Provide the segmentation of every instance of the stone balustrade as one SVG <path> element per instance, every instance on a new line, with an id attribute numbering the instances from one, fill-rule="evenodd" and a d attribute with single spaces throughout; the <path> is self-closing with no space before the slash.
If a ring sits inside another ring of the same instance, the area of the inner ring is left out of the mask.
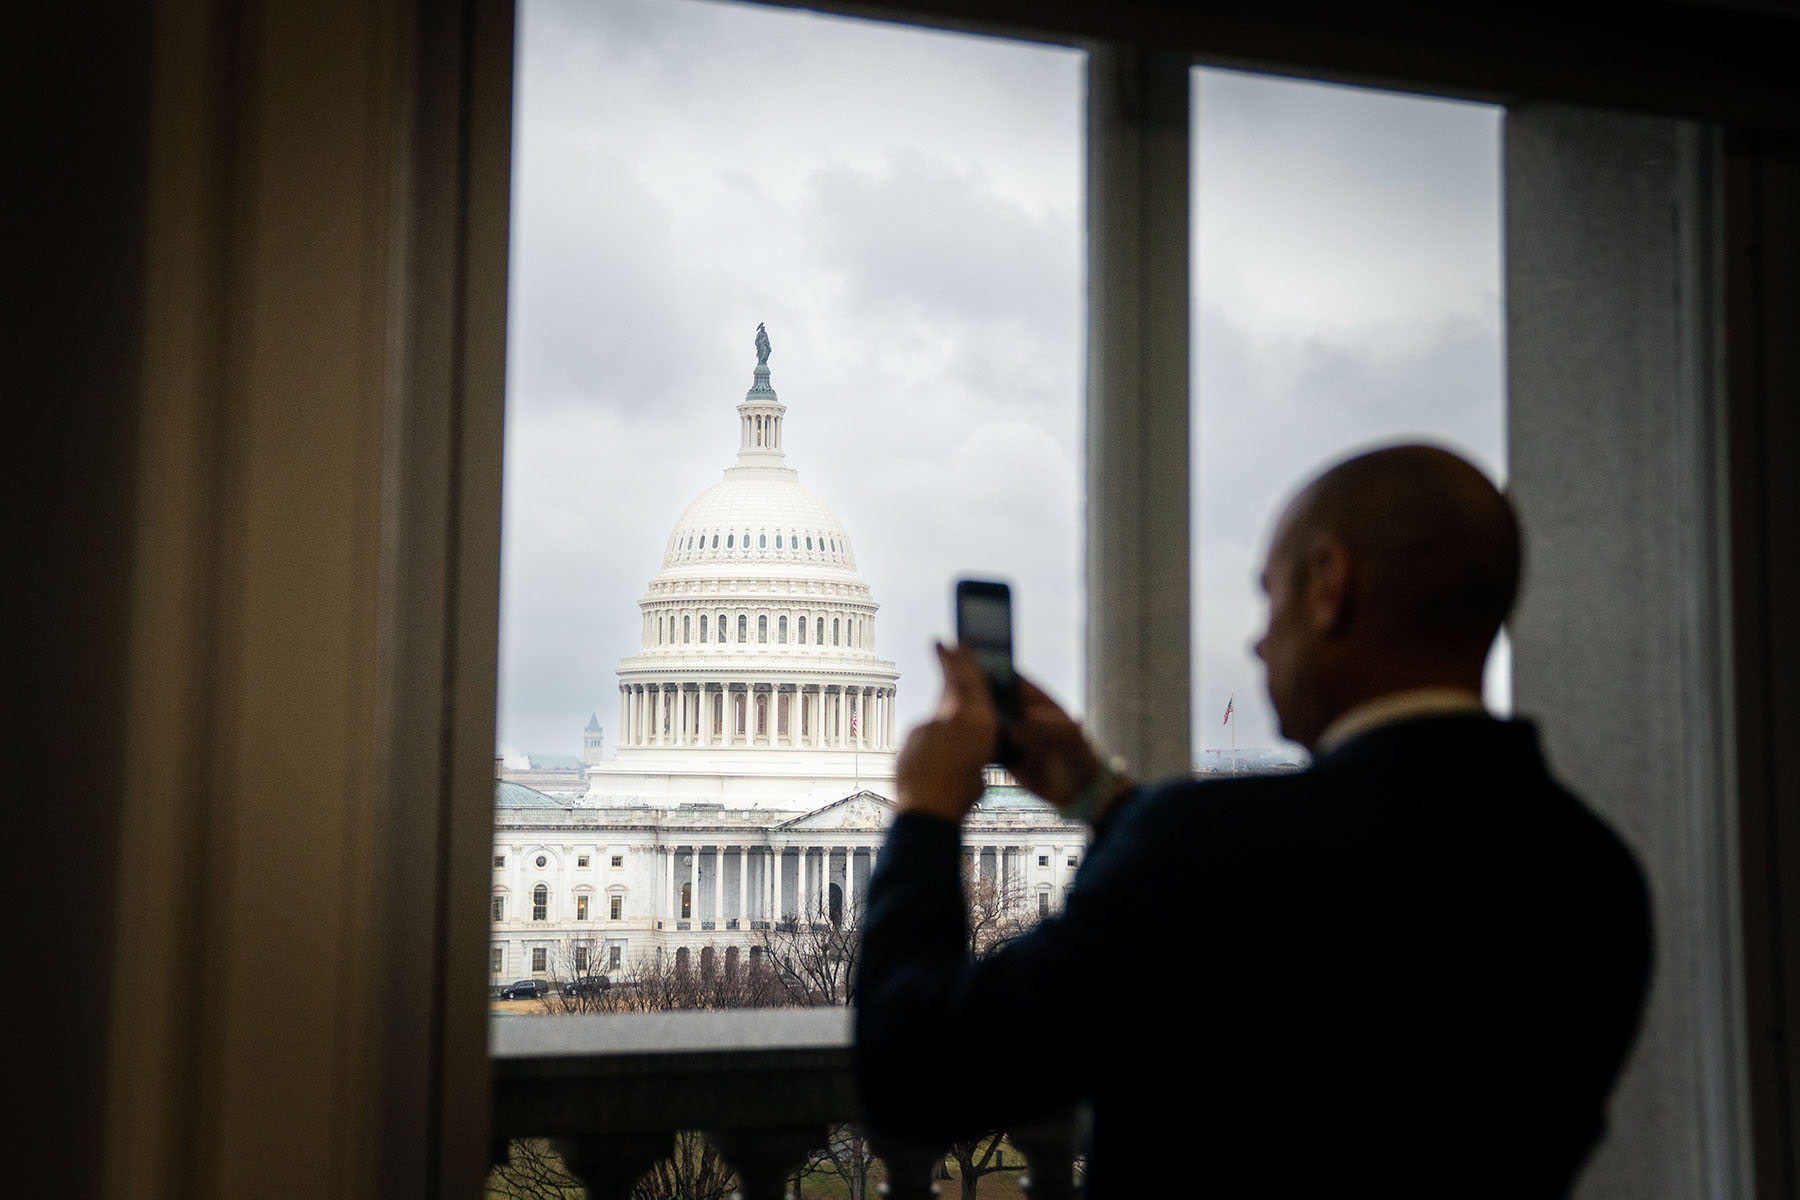
<path id="1" fill-rule="evenodd" d="M 492 1018 L 490 1043 L 495 1161 L 501 1161 L 514 1138 L 548 1138 L 595 1200 L 625 1200 L 635 1182 L 656 1160 L 668 1154 L 676 1131 L 699 1130 L 737 1172 L 742 1200 L 776 1200 L 785 1194 L 788 1177 L 825 1142 L 832 1127 L 859 1119 L 850 1063 L 852 1016 L 845 1008 L 820 1008 Z M 1073 1120 L 1010 1130 L 1010 1141 L 1028 1159 L 1021 1185 L 1034 1200 L 1068 1200 L 1075 1195 Z M 873 1143 L 887 1170 L 883 1194 L 893 1200 L 934 1196 L 931 1169 L 944 1158 L 943 1147 Z"/>

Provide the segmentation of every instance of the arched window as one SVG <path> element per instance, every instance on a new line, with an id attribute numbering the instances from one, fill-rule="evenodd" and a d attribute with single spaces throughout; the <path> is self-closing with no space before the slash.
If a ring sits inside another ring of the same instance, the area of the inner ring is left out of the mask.
<path id="1" fill-rule="evenodd" d="M 676 963 L 675 968 L 678 975 L 686 976 L 690 968 L 690 952 L 688 947 L 681 947 L 676 950 Z M 683 915 L 686 916 L 688 910 L 686 900 L 686 885 L 684 885 Z"/>
<path id="2" fill-rule="evenodd" d="M 822 616 L 816 619 L 815 634 L 815 639 L 816 643 L 822 646 L 824 645 L 824 622 Z"/>
<path id="3" fill-rule="evenodd" d="M 662 643 L 664 639 L 664 635 L 663 618 L 659 616 L 657 620 L 657 640 L 658 644 Z"/>
<path id="4" fill-rule="evenodd" d="M 783 548 L 783 536 L 779 533 L 776 534 L 776 548 L 779 550 Z"/>
<path id="5" fill-rule="evenodd" d="M 766 644 L 768 641 L 768 619 L 766 615 L 759 615 L 758 620 L 758 640 L 759 644 Z"/>
<path id="6" fill-rule="evenodd" d="M 734 535 L 727 535 L 726 545 L 727 549 L 734 548 Z"/>
<path id="7" fill-rule="evenodd" d="M 744 693 L 740 692 L 734 696 L 735 728 L 735 733 L 740 736 L 745 733 L 746 725 L 746 699 Z"/>
<path id="8" fill-rule="evenodd" d="M 547 920 L 548 894 L 547 884 L 539 884 L 534 889 L 532 895 L 532 921 L 538 921 Z"/>
<path id="9" fill-rule="evenodd" d="M 699 639 L 701 643 L 705 643 L 708 639 L 708 618 L 704 614 L 700 616 L 699 627 Z"/>
<path id="10" fill-rule="evenodd" d="M 841 644 L 840 639 L 840 622 L 838 618 L 834 618 L 832 624 L 832 644 L 836 646 Z"/>
<path id="11" fill-rule="evenodd" d="M 717 619 L 716 627 L 717 633 L 717 641 L 722 644 L 727 641 L 728 631 L 727 615 L 724 613 L 719 613 Z"/>
<path id="12" fill-rule="evenodd" d="M 740 613 L 738 620 L 737 641 L 744 644 L 748 639 L 748 630 L 747 615 Z"/>
<path id="13" fill-rule="evenodd" d="M 833 926 L 841 925 L 843 918 L 843 891 L 841 886 L 832 882 L 829 886 L 828 901 L 828 919 Z"/>
<path id="14" fill-rule="evenodd" d="M 692 894 L 691 893 L 692 885 L 691 881 L 681 884 L 680 918 L 685 919 L 691 919 Z M 685 948 L 680 951 L 681 955 L 685 956 L 686 952 Z"/>
<path id="15" fill-rule="evenodd" d="M 717 534 L 713 534 L 711 541 L 711 548 L 715 549 L 719 548 L 719 538 Z"/>
<path id="16" fill-rule="evenodd" d="M 758 535 L 758 548 L 767 549 L 767 536 L 766 532 Z"/>
<path id="17" fill-rule="evenodd" d="M 808 620 L 803 616 L 797 620 L 797 639 L 798 643 L 804 645 L 807 641 Z"/>
<path id="18" fill-rule="evenodd" d="M 757 704 L 756 732 L 760 735 L 767 733 L 767 715 L 768 697 L 766 693 L 759 693 L 756 698 Z"/>
<path id="19" fill-rule="evenodd" d="M 784 645 L 788 640 L 788 618 L 784 615 L 778 618 L 777 629 L 777 642 Z"/>
<path id="20" fill-rule="evenodd" d="M 682 623 L 683 633 L 683 644 L 687 643 L 691 641 L 691 616 L 684 614 Z"/>
<path id="21" fill-rule="evenodd" d="M 716 967 L 716 953 L 713 946 L 708 945 L 701 948 L 700 959 L 700 972 L 702 980 L 711 981 L 715 973 Z"/>
<path id="22" fill-rule="evenodd" d="M 805 538 L 805 548 L 810 552 L 813 548 L 813 540 L 810 535 Z"/>
<path id="23" fill-rule="evenodd" d="M 735 980 L 737 972 L 739 959 L 739 949 L 735 946 L 727 946 L 725 953 L 724 968 L 725 978 L 729 981 Z"/>

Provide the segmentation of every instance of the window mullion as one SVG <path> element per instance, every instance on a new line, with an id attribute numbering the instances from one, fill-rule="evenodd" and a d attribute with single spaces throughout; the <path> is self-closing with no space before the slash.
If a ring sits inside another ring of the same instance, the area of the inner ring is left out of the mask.
<path id="1" fill-rule="evenodd" d="M 1145 777 L 1191 771 L 1189 547 L 1189 62 L 1179 55 L 1133 47 L 1097 46 L 1088 55 L 1088 162 L 1087 641 L 1087 713 L 1096 738 Z"/>

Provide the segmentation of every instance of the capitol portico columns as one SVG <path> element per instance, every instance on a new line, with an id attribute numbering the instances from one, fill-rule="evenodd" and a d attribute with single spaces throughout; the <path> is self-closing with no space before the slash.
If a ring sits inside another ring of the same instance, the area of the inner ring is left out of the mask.
<path id="1" fill-rule="evenodd" d="M 715 846 L 715 871 L 713 895 L 713 924 L 715 929 L 725 929 L 723 914 L 723 890 L 725 855 L 726 847 L 721 844 Z"/>
<path id="2" fill-rule="evenodd" d="M 697 928 L 697 917 L 699 906 L 699 889 L 700 847 L 695 845 L 690 847 L 690 876 L 688 893 L 689 901 L 688 919 L 695 922 Z"/>

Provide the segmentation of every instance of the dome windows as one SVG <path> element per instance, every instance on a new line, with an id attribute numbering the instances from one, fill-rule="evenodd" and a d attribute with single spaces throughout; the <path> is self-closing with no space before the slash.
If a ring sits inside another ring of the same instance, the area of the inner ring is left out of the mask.
<path id="1" fill-rule="evenodd" d="M 766 644 L 768 641 L 768 619 L 766 615 L 759 615 L 758 622 L 758 640 L 759 644 Z"/>
<path id="2" fill-rule="evenodd" d="M 726 546 L 727 549 L 734 548 L 734 535 L 727 535 Z"/>
<path id="3" fill-rule="evenodd" d="M 783 536 L 779 533 L 776 534 L 776 548 L 779 550 L 783 548 Z"/>
<path id="4" fill-rule="evenodd" d="M 716 623 L 717 637 L 717 641 L 721 644 L 726 643 L 728 626 L 727 621 L 727 615 L 722 612 L 718 614 Z"/>
<path id="5" fill-rule="evenodd" d="M 810 551 L 813 549 L 813 540 L 811 536 L 807 536 L 805 540 L 805 545 L 807 550 Z"/>
<path id="6" fill-rule="evenodd" d="M 737 640 L 740 644 L 748 642 L 748 619 L 746 614 L 739 614 L 737 624 Z"/>
<path id="7" fill-rule="evenodd" d="M 798 644 L 804 645 L 807 641 L 807 634 L 808 620 L 802 615 L 797 622 L 797 638 Z"/>
<path id="8" fill-rule="evenodd" d="M 762 549 L 767 549 L 767 535 L 766 532 L 758 535 L 758 547 Z"/>
<path id="9" fill-rule="evenodd" d="M 718 535 L 712 535 L 711 546 L 713 549 L 717 549 L 719 545 L 719 540 Z"/>
<path id="10" fill-rule="evenodd" d="M 788 641 L 788 618 L 784 615 L 778 618 L 777 629 L 777 642 L 785 645 Z"/>
<path id="11" fill-rule="evenodd" d="M 708 615 L 702 614 L 699 619 L 699 641 L 703 644 L 708 641 Z"/>

